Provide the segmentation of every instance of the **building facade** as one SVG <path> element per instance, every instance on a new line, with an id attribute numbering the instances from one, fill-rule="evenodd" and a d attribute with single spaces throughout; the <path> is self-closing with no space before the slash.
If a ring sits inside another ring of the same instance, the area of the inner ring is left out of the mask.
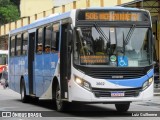
<path id="1" fill-rule="evenodd" d="M 20 1 L 20 5 L 21 17 L 33 16 L 32 15 L 45 11 L 46 11 L 53 8 L 53 0 L 22 0 Z"/>

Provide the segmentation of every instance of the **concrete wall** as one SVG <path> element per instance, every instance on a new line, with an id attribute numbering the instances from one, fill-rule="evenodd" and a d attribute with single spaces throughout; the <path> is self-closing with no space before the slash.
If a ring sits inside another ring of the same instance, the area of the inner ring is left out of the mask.
<path id="1" fill-rule="evenodd" d="M 53 0 L 53 5 L 56 6 L 60 6 L 65 5 L 74 1 L 76 0 Z"/>
<path id="2" fill-rule="evenodd" d="M 38 13 L 48 10 L 53 8 L 53 0 L 21 0 L 20 7 L 21 13 L 21 17 L 31 16 Z"/>

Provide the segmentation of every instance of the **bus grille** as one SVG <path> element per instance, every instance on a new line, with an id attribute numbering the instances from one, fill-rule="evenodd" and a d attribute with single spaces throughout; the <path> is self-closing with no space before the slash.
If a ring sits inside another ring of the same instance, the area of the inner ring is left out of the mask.
<path id="1" fill-rule="evenodd" d="M 105 68 L 99 68 L 101 69 L 95 68 L 97 69 L 90 69 L 90 73 L 89 71 L 88 75 L 94 78 L 105 79 L 128 79 L 139 78 L 145 75 L 146 75 L 147 71 L 147 69 L 141 68 L 131 68 L 133 69 L 125 68 L 114 68 L 106 69 L 108 68 L 103 69 Z"/>
<path id="2" fill-rule="evenodd" d="M 108 89 L 96 88 L 92 88 L 92 91 L 96 97 L 111 97 L 111 92 L 115 92 L 113 91 L 118 92 L 122 92 L 123 90 L 124 94 L 124 97 L 137 97 L 141 91 L 141 88 L 131 89 Z"/>

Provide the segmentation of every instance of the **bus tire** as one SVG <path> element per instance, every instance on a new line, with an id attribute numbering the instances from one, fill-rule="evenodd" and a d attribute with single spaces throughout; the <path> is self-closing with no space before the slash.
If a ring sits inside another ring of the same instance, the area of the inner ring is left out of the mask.
<path id="1" fill-rule="evenodd" d="M 125 103 L 123 104 L 115 104 L 116 110 L 119 112 L 127 112 L 130 106 L 130 103 Z"/>
<path id="2" fill-rule="evenodd" d="M 67 102 L 61 100 L 61 93 L 59 85 L 57 83 L 55 95 L 57 96 L 55 96 L 56 98 L 55 97 L 56 105 L 56 110 L 59 112 L 61 112 L 65 111 L 67 106 L 66 107 L 67 103 Z"/>
<path id="3" fill-rule="evenodd" d="M 21 92 L 20 90 L 21 94 L 21 100 L 23 103 L 27 103 L 29 100 L 29 96 L 26 95 L 26 88 L 24 82 L 24 80 L 22 80 L 21 85 Z"/>
<path id="4" fill-rule="evenodd" d="M 38 104 L 39 102 L 39 97 L 30 97 L 29 101 L 35 104 Z"/>

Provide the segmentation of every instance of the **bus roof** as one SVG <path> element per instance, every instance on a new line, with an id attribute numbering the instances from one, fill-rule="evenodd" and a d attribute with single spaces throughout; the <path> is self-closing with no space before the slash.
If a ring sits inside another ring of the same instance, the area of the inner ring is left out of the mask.
<path id="1" fill-rule="evenodd" d="M 99 9 L 100 11 L 100 9 L 113 10 L 132 10 L 136 11 L 143 10 L 143 9 L 134 8 L 128 7 L 114 6 L 112 7 L 95 7 L 85 8 L 88 9 Z"/>
<path id="2" fill-rule="evenodd" d="M 72 12 L 76 11 L 74 10 L 64 13 L 60 14 L 56 14 L 58 13 L 51 15 L 50 15 L 44 18 L 39 19 L 30 24 L 19 28 L 11 31 L 10 32 L 9 34 L 14 34 L 19 32 L 26 31 L 30 29 L 36 28 L 36 27 L 50 23 L 56 21 L 67 18 L 71 17 L 71 12 Z"/>
<path id="3" fill-rule="evenodd" d="M 70 17 L 75 18 L 75 14 L 76 10 L 77 10 L 79 9 L 74 9 L 68 12 L 59 14 L 57 13 L 56 13 L 52 15 L 50 15 L 44 18 L 39 19 L 30 24 L 19 28 L 14 30 L 11 30 L 9 33 L 10 35 L 13 34 L 20 32 L 23 32 L 28 30 L 31 29 L 35 28 L 42 25 L 48 24 L 48 23 L 56 21 Z M 80 9 L 83 10 L 85 9 L 88 10 L 86 9 L 91 10 L 96 10 L 94 9 L 101 10 L 105 10 L 103 9 L 108 10 L 127 10 L 136 11 L 140 11 L 140 9 L 136 8 L 123 7 L 117 6 L 113 6 L 115 7 L 93 7 Z M 142 9 L 141 9 L 143 11 L 147 11 Z"/>

